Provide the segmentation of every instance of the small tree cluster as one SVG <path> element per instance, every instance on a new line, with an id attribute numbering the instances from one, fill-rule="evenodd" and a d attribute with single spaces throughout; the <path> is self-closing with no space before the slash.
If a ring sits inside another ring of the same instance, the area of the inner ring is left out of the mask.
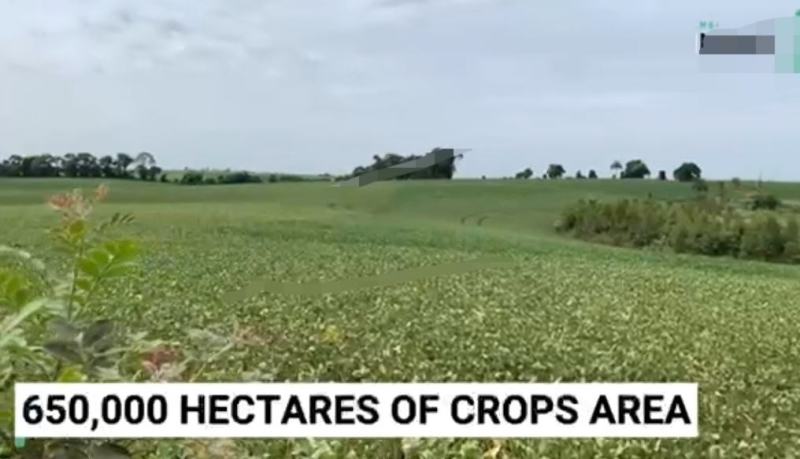
<path id="1" fill-rule="evenodd" d="M 691 182 L 699 180 L 702 178 L 702 171 L 698 165 L 694 163 L 690 162 L 685 162 L 680 166 L 673 172 L 673 176 L 677 181 L 684 182 Z"/>
<path id="2" fill-rule="evenodd" d="M 640 159 L 638 159 L 627 162 L 624 169 L 621 174 L 620 177 L 624 179 L 642 179 L 651 175 L 650 171 L 646 164 Z"/>
<path id="3" fill-rule="evenodd" d="M 566 172 L 565 168 L 560 164 L 551 164 L 548 168 L 546 173 L 546 177 L 550 179 L 558 179 L 562 177 Z"/>
<path id="4" fill-rule="evenodd" d="M 656 246 L 667 246 L 680 253 L 692 253 L 713 256 L 728 256 L 769 261 L 795 263 L 800 261 L 800 232 L 796 218 L 782 218 L 777 212 L 761 211 L 747 215 L 716 200 L 706 199 L 675 203 L 667 203 L 649 200 L 622 200 L 612 203 L 601 203 L 593 200 L 580 202 L 565 211 L 556 226 L 557 230 L 570 233 L 579 238 L 616 245 L 637 247 Z"/>
<path id="5" fill-rule="evenodd" d="M 526 169 L 522 171 L 517 173 L 515 176 L 516 179 L 530 179 L 534 174 L 533 170 L 530 168 L 526 168 Z"/>

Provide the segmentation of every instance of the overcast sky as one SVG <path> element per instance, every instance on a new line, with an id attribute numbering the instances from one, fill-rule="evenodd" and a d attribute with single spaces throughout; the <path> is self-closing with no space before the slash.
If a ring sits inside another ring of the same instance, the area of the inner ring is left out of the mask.
<path id="1" fill-rule="evenodd" d="M 800 2 L 785 0 L 391 0 L 0 0 L 0 155 L 86 151 L 98 154 L 149 151 L 167 168 L 204 167 L 293 172 L 347 172 L 382 152 L 423 153 L 436 146 L 473 149 L 459 165 L 459 176 L 510 175 L 530 165 L 539 175 L 551 161 L 562 163 L 570 173 L 593 168 L 605 176 L 612 160 L 644 159 L 653 171 L 671 169 L 684 160 L 696 160 L 712 178 L 800 179 L 800 75 L 701 73 L 693 50 L 700 20 L 715 20 L 722 27 L 736 27 L 764 19 L 793 15 Z"/>

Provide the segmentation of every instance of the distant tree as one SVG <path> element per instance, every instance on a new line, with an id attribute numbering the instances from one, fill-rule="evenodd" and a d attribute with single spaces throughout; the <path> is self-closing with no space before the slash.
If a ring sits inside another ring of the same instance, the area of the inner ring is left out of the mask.
<path id="1" fill-rule="evenodd" d="M 62 162 L 62 172 L 65 177 L 78 177 L 78 165 L 75 153 L 68 153 L 64 155 Z"/>
<path id="2" fill-rule="evenodd" d="M 60 175 L 60 162 L 58 158 L 50 154 L 42 154 L 23 158 L 23 176 L 30 177 L 56 177 Z"/>
<path id="3" fill-rule="evenodd" d="M 486 180 L 486 176 L 484 175 L 482 175 L 481 179 L 484 180 Z"/>
<path id="4" fill-rule="evenodd" d="M 658 176 L 658 180 L 662 181 L 666 181 L 667 180 L 666 171 L 662 170 L 660 170 Z"/>
<path id="5" fill-rule="evenodd" d="M 579 169 L 579 171 L 577 171 L 575 178 L 578 179 L 585 179 L 585 175 L 584 177 L 582 173 Z"/>
<path id="6" fill-rule="evenodd" d="M 615 161 L 611 164 L 610 168 L 612 172 L 612 174 L 616 177 L 619 171 L 620 171 L 624 168 L 623 167 L 620 161 Z"/>
<path id="7" fill-rule="evenodd" d="M 108 178 L 113 178 L 117 176 L 116 171 L 114 158 L 108 155 L 105 155 L 98 160 L 98 165 L 100 166 L 103 177 Z"/>
<path id="8" fill-rule="evenodd" d="M 738 177 L 734 177 L 731 182 L 732 182 L 733 187 L 737 189 L 741 188 L 742 183 L 740 179 Z"/>
<path id="9" fill-rule="evenodd" d="M 595 170 L 594 171 L 593 169 L 589 171 L 588 178 L 591 179 L 598 179 L 598 176 Z"/>
<path id="10" fill-rule="evenodd" d="M 222 184 L 252 183 L 258 183 L 262 182 L 261 177 L 257 175 L 251 174 L 248 172 L 245 171 L 241 172 L 235 172 L 220 176 L 217 181 Z"/>
<path id="11" fill-rule="evenodd" d="M 168 175 L 169 174 L 163 173 L 160 176 L 159 181 L 163 183 L 167 183 L 169 182 Z"/>
<path id="12" fill-rule="evenodd" d="M 148 180 L 149 174 L 148 168 L 142 164 L 138 164 L 140 165 L 136 165 L 134 171 L 137 177 L 143 181 Z"/>
<path id="13" fill-rule="evenodd" d="M 25 156 L 22 158 L 21 169 L 21 176 L 25 177 L 29 177 L 33 176 L 32 171 L 32 165 L 34 158 L 33 156 Z"/>
<path id="14" fill-rule="evenodd" d="M 685 162 L 674 171 L 673 175 L 676 180 L 682 182 L 690 182 L 702 178 L 702 171 L 698 165 L 692 162 Z"/>
<path id="15" fill-rule="evenodd" d="M 650 175 L 650 170 L 642 160 L 637 159 L 627 162 L 624 170 L 621 174 L 621 178 L 628 179 L 642 179 Z"/>
<path id="16" fill-rule="evenodd" d="M 131 176 L 128 171 L 128 167 L 134 162 L 134 159 L 129 155 L 125 153 L 117 153 L 115 162 L 116 176 L 120 178 L 126 178 Z"/>
<path id="17" fill-rule="evenodd" d="M 12 155 L 5 161 L 8 176 L 17 177 L 22 176 L 23 166 L 23 158 L 18 155 Z"/>
<path id="18" fill-rule="evenodd" d="M 140 164 L 145 166 L 150 167 L 156 164 L 156 160 L 152 154 L 148 152 L 141 152 L 134 158 L 133 162 L 136 164 Z"/>
<path id="19" fill-rule="evenodd" d="M 201 172 L 188 171 L 183 174 L 180 180 L 180 184 L 193 185 L 198 185 L 203 183 L 204 178 Z"/>
<path id="20" fill-rule="evenodd" d="M 96 159 L 91 153 L 86 152 L 82 152 L 75 155 L 76 166 L 77 170 L 77 176 L 82 177 L 100 177 L 102 173 L 101 168 Z"/>
<path id="21" fill-rule="evenodd" d="M 553 179 L 557 179 L 562 177 L 566 172 L 562 165 L 558 164 L 551 164 L 548 168 L 546 174 L 548 178 Z"/>
<path id="22" fill-rule="evenodd" d="M 162 173 L 162 168 L 159 167 L 154 165 L 150 167 L 149 167 L 147 172 L 147 180 L 154 181 L 155 181 L 157 176 Z"/>
<path id="23" fill-rule="evenodd" d="M 518 179 L 530 179 L 534 174 L 531 168 L 526 168 L 526 169 L 516 174 L 515 178 Z"/>

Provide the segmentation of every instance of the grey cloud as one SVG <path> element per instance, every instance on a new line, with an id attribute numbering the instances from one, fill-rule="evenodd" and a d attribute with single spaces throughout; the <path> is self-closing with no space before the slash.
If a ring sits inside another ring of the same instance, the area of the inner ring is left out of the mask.
<path id="1" fill-rule="evenodd" d="M 160 28 L 164 33 L 169 35 L 176 34 L 185 34 L 189 32 L 189 27 L 185 24 L 175 19 L 168 19 L 168 20 L 160 22 Z"/>
<path id="2" fill-rule="evenodd" d="M 376 6 L 383 7 L 394 7 L 412 5 L 416 5 L 425 4 L 433 2 L 438 0 L 380 0 L 376 2 Z"/>
<path id="3" fill-rule="evenodd" d="M 692 46 L 699 19 L 715 19 L 730 27 L 793 11 L 792 1 L 754 2 L 722 0 L 563 0 L 543 3 L 524 0 L 165 0 L 153 3 L 124 0 L 54 1 L 46 16 L 31 0 L 0 5 L 0 153 L 89 149 L 93 151 L 152 150 L 167 167 L 237 167 L 304 172 L 340 171 L 385 151 L 419 154 L 438 144 L 474 147 L 460 166 L 461 175 L 507 175 L 529 165 L 536 168 L 558 159 L 570 170 L 606 169 L 611 160 L 642 156 L 654 170 L 670 168 L 681 159 L 699 160 L 711 176 L 748 176 L 764 162 L 781 165 L 765 172 L 765 178 L 786 178 L 800 168 L 792 120 L 800 117 L 800 92 L 794 79 L 773 76 L 709 75 L 697 73 Z"/>

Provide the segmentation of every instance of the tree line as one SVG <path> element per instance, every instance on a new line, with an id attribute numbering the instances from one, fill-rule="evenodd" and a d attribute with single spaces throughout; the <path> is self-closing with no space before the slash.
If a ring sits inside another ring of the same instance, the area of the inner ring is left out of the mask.
<path id="1" fill-rule="evenodd" d="M 664 202 L 649 198 L 645 200 L 625 199 L 615 202 L 601 202 L 594 200 L 582 200 L 565 210 L 556 225 L 556 229 L 582 239 L 614 245 L 637 247 L 670 248 L 679 253 L 691 253 L 712 256 L 724 256 L 787 263 L 800 263 L 800 223 L 794 214 L 775 210 L 781 205 L 779 198 L 760 190 L 749 195 L 739 203 L 724 192 L 724 182 L 720 182 L 720 192 L 718 197 L 710 197 L 705 192 L 688 201 Z"/>
<path id="2" fill-rule="evenodd" d="M 133 156 L 123 153 L 117 153 L 116 156 L 106 155 L 99 158 L 90 153 L 82 152 L 80 153 L 68 153 L 62 156 L 47 153 L 43 154 L 26 156 L 12 155 L 0 162 L 0 176 L 11 177 L 84 177 L 130 179 L 153 181 L 162 173 L 162 169 L 158 167 L 154 156 L 146 151 Z"/>
<path id="3" fill-rule="evenodd" d="M 186 170 L 180 178 L 173 178 L 170 182 L 185 185 L 208 185 L 254 183 L 261 183 L 266 182 L 270 183 L 287 182 L 309 182 L 330 181 L 334 178 L 328 174 L 324 174 L 315 176 L 305 176 L 293 174 L 270 174 L 266 176 L 266 180 L 260 175 L 244 171 L 236 172 L 229 172 L 222 174 L 214 175 L 200 171 L 190 171 Z"/>
<path id="4" fill-rule="evenodd" d="M 612 173 L 612 178 L 629 179 L 643 179 L 651 176 L 651 171 L 645 162 L 640 159 L 635 159 L 627 162 L 624 166 L 620 161 L 615 161 L 611 164 L 610 169 Z M 702 180 L 702 171 L 698 165 L 692 162 L 685 162 L 673 171 L 673 178 L 678 181 L 683 182 L 690 182 Z M 543 179 L 560 179 L 566 176 L 567 170 L 560 164 L 550 164 L 541 177 Z M 585 176 L 580 169 L 575 174 L 575 179 L 599 179 L 598 175 L 596 171 L 592 169 Z M 515 179 L 531 179 L 535 174 L 533 170 L 529 167 L 515 174 Z M 666 171 L 662 170 L 658 174 L 658 180 L 667 180 L 667 175 Z"/>
<path id="5" fill-rule="evenodd" d="M 84 177 L 130 179 L 169 182 L 192 185 L 206 184 L 256 183 L 264 181 L 259 175 L 243 172 L 228 173 L 216 176 L 212 176 L 196 171 L 186 171 L 182 177 L 170 180 L 158 165 L 154 156 L 146 151 L 133 156 L 125 153 L 97 157 L 90 153 L 82 152 L 60 156 L 47 153 L 27 156 L 13 155 L 0 162 L 0 177 Z M 273 174 L 265 181 L 272 182 L 334 180 L 345 180 L 371 171 L 388 168 L 406 162 L 423 158 L 423 155 L 401 155 L 387 152 L 384 156 L 374 155 L 371 164 L 354 168 L 351 174 L 336 176 L 325 174 L 310 178 L 298 175 Z M 423 179 L 452 179 L 456 170 L 455 161 L 459 156 L 454 156 L 449 161 L 402 175 L 396 180 Z M 613 178 L 630 179 L 642 179 L 650 176 L 651 172 L 646 163 L 638 158 L 624 164 L 615 160 L 610 167 Z M 686 162 L 673 171 L 674 179 L 683 182 L 701 182 L 702 171 L 696 163 Z M 560 164 L 550 164 L 541 177 L 545 179 L 559 179 L 565 177 L 567 170 Z M 577 179 L 595 179 L 600 178 L 595 170 L 589 170 L 585 176 L 579 169 L 573 176 Z M 529 167 L 515 175 L 515 179 L 532 179 L 536 173 Z M 667 180 L 667 174 L 663 170 L 658 173 L 658 180 Z M 435 147 L 430 153 L 443 150 Z"/>

